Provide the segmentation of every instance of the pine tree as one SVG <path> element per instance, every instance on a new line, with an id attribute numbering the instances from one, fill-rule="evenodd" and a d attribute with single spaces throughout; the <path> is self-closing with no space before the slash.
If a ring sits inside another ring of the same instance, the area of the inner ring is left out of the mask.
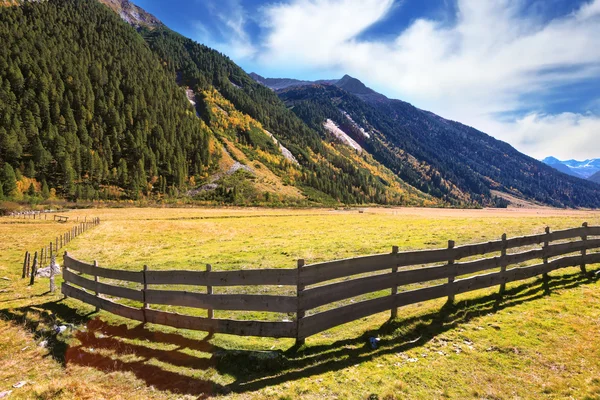
<path id="1" fill-rule="evenodd" d="M 33 160 L 29 160 L 25 168 L 24 174 L 26 177 L 33 178 L 35 177 L 35 166 Z"/>
<path id="2" fill-rule="evenodd" d="M 42 193 L 41 191 L 42 196 L 44 199 L 48 199 L 50 196 L 50 191 L 47 183 L 46 180 L 43 180 L 42 185 Z"/>
<path id="3" fill-rule="evenodd" d="M 15 172 L 11 165 L 6 162 L 0 174 L 0 182 L 3 186 L 4 192 L 6 196 L 11 197 L 14 193 L 17 187 L 16 183 L 17 181 L 16 177 Z"/>
<path id="4" fill-rule="evenodd" d="M 36 192 L 35 187 L 33 183 L 31 183 L 28 189 L 27 194 L 32 197 L 35 196 Z"/>

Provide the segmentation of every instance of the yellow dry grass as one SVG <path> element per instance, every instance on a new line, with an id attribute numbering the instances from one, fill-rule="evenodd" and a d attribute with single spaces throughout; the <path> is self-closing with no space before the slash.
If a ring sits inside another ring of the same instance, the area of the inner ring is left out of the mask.
<path id="1" fill-rule="evenodd" d="M 0 297 L 0 391 L 13 390 L 10 398 L 195 398 L 216 395 L 232 398 L 306 398 L 310 399 L 335 398 L 600 398 L 600 289 L 596 281 L 580 275 L 575 268 L 553 273 L 547 289 L 536 279 L 509 285 L 506 296 L 499 301 L 494 289 L 459 296 L 455 308 L 442 309 L 443 300 L 402 308 L 397 319 L 389 324 L 386 312 L 312 336 L 302 351 L 282 353 L 273 360 L 258 358 L 258 350 L 287 351 L 293 341 L 214 335 L 155 326 L 141 326 L 93 309 L 75 300 L 61 301 L 61 296 L 47 293 L 47 280 L 41 279 L 32 288 L 20 279 L 23 251 L 38 248 L 68 228 L 70 224 L 1 218 L 0 227 L 0 279 Z M 556 229 L 578 226 L 585 221 L 600 226 L 600 213 L 553 210 L 508 210 L 374 209 L 339 211 L 327 209 L 294 210 L 278 209 L 143 209 L 87 209 L 69 212 L 70 218 L 99 216 L 103 223 L 72 242 L 66 250 L 86 262 L 96 259 L 105 266 L 136 270 L 146 263 L 152 268 L 202 268 L 210 262 L 215 270 L 245 268 L 293 268 L 298 257 L 313 262 L 390 251 L 393 244 L 402 250 L 442 247 L 452 238 L 458 245 L 497 239 L 504 231 L 510 236 L 542 232 L 546 225 Z M 54 324 L 72 324 L 74 329 L 58 335 L 51 333 Z M 379 348 L 371 350 L 366 341 L 370 335 L 381 337 Z M 20 388 L 11 388 L 20 380 L 28 383 Z"/>

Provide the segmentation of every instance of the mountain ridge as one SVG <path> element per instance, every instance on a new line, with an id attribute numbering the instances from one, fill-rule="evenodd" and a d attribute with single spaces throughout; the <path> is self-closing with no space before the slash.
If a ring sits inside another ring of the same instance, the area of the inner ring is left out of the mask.
<path id="1" fill-rule="evenodd" d="M 600 184 L 600 170 L 593 175 L 588 178 L 588 180 L 592 181 L 592 182 Z"/>
<path id="2" fill-rule="evenodd" d="M 511 146 L 471 127 L 441 117 L 400 100 L 392 99 L 371 90 L 355 78 L 345 77 L 350 83 L 345 90 L 335 85 L 317 85 L 287 87 L 276 92 L 307 124 L 320 119 L 330 119 L 339 124 L 344 120 L 337 114 L 340 110 L 357 122 L 364 121 L 363 126 L 372 126 L 375 138 L 370 144 L 358 136 L 349 135 L 370 151 L 375 151 L 379 160 L 399 173 L 404 172 L 407 161 L 411 156 L 441 174 L 442 179 L 453 184 L 463 192 L 470 192 L 473 199 L 487 205 L 495 204 L 493 191 L 560 207 L 571 206 L 598 207 L 600 193 L 596 187 L 579 178 L 565 177 L 554 169 L 518 151 Z M 446 196 L 444 187 L 434 180 L 427 184 L 429 191 L 423 187 L 423 178 L 408 180 L 427 193 L 441 191 L 437 196 Z M 400 162 L 396 159 L 398 154 L 406 154 L 408 158 Z M 318 113 L 317 108 L 329 109 L 329 114 Z"/>
<path id="3" fill-rule="evenodd" d="M 588 179 L 596 173 L 600 171 L 600 158 L 595 158 L 579 161 L 574 159 L 566 160 L 560 160 L 555 157 L 551 156 L 543 159 L 542 162 L 555 168 L 564 173 L 584 179 Z"/>

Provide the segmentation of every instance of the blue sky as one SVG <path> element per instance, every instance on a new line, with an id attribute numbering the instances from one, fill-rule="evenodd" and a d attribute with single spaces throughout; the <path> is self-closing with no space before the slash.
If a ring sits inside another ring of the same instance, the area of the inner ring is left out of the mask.
<path id="1" fill-rule="evenodd" d="M 255 0 L 138 0 L 134 2 L 180 33 L 225 53 L 249 72 L 256 72 L 266 77 L 289 77 L 301 79 L 332 79 L 348 73 L 389 97 L 401 99 L 450 119 L 465 123 L 510 143 L 518 149 L 537 158 L 553 155 L 563 159 L 600 157 L 600 4 L 599 0 Z"/>

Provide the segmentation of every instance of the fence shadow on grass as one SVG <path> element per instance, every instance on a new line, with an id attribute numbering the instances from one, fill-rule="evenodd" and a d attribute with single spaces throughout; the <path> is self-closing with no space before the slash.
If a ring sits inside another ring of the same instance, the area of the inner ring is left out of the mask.
<path id="1" fill-rule="evenodd" d="M 568 289 L 597 281 L 597 274 L 576 274 L 551 277 L 546 281 L 542 278 L 506 290 L 502 297 L 496 294 L 462 301 L 427 314 L 390 321 L 378 328 L 364 333 L 361 337 L 341 340 L 329 345 L 306 346 L 299 349 L 293 348 L 275 357 L 263 357 L 264 353 L 229 350 L 213 345 L 209 334 L 200 341 L 180 334 L 155 331 L 142 324 L 132 327 L 125 325 L 112 325 L 94 317 L 93 313 L 82 315 L 61 300 L 10 310 L 0 310 L 0 317 L 22 324 L 38 338 L 47 340 L 50 355 L 65 366 L 74 365 L 91 367 L 107 373 L 117 371 L 130 372 L 157 390 L 204 398 L 215 394 L 252 392 L 266 387 L 331 371 L 337 371 L 388 354 L 396 353 L 422 346 L 437 336 L 481 316 L 543 297 L 558 289 Z M 72 332 L 79 344 L 70 346 L 59 336 L 47 330 L 57 319 L 73 326 L 86 326 Z M 235 381 L 227 386 L 214 381 L 214 375 L 226 375 L 234 377 Z M 371 349 L 367 339 L 372 336 L 382 336 L 377 349 Z"/>
<path id="2" fill-rule="evenodd" d="M 340 370 L 381 356 L 405 351 L 422 346 L 438 336 L 478 317 L 527 302 L 539 299 L 552 293 L 552 290 L 564 290 L 595 282 L 598 278 L 597 274 L 591 273 L 584 275 L 577 273 L 552 277 L 545 281 L 542 277 L 532 282 L 519 285 L 505 291 L 502 297 L 497 294 L 492 294 L 474 299 L 460 301 L 451 306 L 444 306 L 438 311 L 415 317 L 397 319 L 386 323 L 377 329 L 365 332 L 361 337 L 338 341 L 330 345 L 305 347 L 300 349 L 291 349 L 285 353 L 286 369 L 270 376 L 261 371 L 257 371 L 252 375 L 238 380 L 228 388 L 239 393 L 255 391 L 262 388 L 327 372 Z M 235 364 L 219 365 L 219 372 L 235 375 Z M 377 349 L 371 349 L 368 338 L 373 336 L 382 336 Z"/>

